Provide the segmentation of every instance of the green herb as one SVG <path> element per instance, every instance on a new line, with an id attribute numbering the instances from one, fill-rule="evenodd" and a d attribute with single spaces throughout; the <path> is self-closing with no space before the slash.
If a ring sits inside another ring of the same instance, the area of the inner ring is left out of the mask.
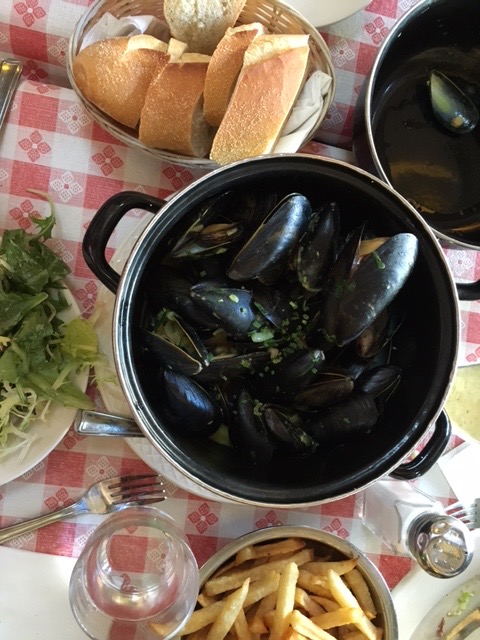
<path id="1" fill-rule="evenodd" d="M 381 259 L 377 252 L 373 250 L 373 254 L 372 254 L 376 264 L 376 267 L 381 270 L 385 269 L 385 264 Z"/>
<path id="2" fill-rule="evenodd" d="M 51 215 L 43 219 L 31 218 L 39 230 L 33 234 L 18 229 L 5 231 L 0 241 L 0 306 L 2 310 L 0 321 L 0 457 L 30 442 L 28 427 L 32 420 L 45 418 L 51 401 L 79 409 L 93 408 L 93 404 L 89 397 L 77 387 L 75 378 L 80 372 L 99 361 L 96 333 L 89 321 L 77 318 L 65 325 L 58 314 L 70 307 L 63 292 L 63 280 L 70 272 L 69 268 L 45 243 L 50 237 L 56 220 L 50 199 Z"/>

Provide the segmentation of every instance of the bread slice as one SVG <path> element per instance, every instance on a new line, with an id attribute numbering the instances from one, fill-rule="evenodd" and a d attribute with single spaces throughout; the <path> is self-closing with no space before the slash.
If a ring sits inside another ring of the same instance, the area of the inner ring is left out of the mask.
<path id="1" fill-rule="evenodd" d="M 201 157 L 207 155 L 210 149 L 214 131 L 205 120 L 203 110 L 203 90 L 210 57 L 202 54 L 186 53 L 178 61 L 167 64 L 152 81 L 147 93 L 141 114 L 138 139 L 146 145 L 171 151 L 183 155 Z"/>
<path id="2" fill-rule="evenodd" d="M 241 12 L 246 0 L 164 0 L 163 7 L 164 14 L 172 35 L 176 38 L 187 43 L 189 51 L 211 55 L 228 28 L 234 26 Z"/>
<path id="3" fill-rule="evenodd" d="M 256 38 L 245 52 L 244 64 L 226 113 L 215 136 L 209 157 L 220 166 L 245 158 L 270 153 L 279 137 L 307 75 L 309 55 L 308 35 L 264 35 Z"/>
<path id="4" fill-rule="evenodd" d="M 155 73 L 168 63 L 167 44 L 151 36 L 142 34 L 130 37 L 116 37 L 94 43 L 83 49 L 74 59 L 72 70 L 75 81 L 83 96 L 116 121 L 133 129 L 137 126 L 147 89 Z"/>
<path id="5" fill-rule="evenodd" d="M 261 34 L 266 33 L 263 25 L 259 23 L 250 23 L 236 27 L 229 28 L 213 53 L 207 72 L 204 95 L 204 101 L 205 117 L 211 125 L 218 127 L 226 111 L 238 77 L 243 65 L 245 51 L 254 39 Z"/>

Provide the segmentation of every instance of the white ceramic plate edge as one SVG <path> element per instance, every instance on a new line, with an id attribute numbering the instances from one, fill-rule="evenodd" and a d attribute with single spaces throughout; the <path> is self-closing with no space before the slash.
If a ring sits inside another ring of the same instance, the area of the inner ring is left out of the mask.
<path id="1" fill-rule="evenodd" d="M 289 5 L 295 9 L 305 17 L 310 23 L 316 27 L 326 26 L 332 24 L 350 16 L 359 11 L 369 4 L 372 0 L 283 0 L 285 4 Z"/>
<path id="2" fill-rule="evenodd" d="M 398 619 L 400 640 L 417 640 L 412 635 L 418 625 L 426 616 L 429 611 L 443 598 L 469 580 L 480 575 L 480 530 L 473 531 L 474 547 L 473 559 L 465 571 L 453 578 L 443 579 L 433 577 L 418 567 L 409 572 L 392 591 L 392 595 Z"/>
<path id="3" fill-rule="evenodd" d="M 0 486 L 16 479 L 20 476 L 29 471 L 45 458 L 58 445 L 69 429 L 78 410 L 72 407 L 66 407 L 57 403 L 52 403 L 43 421 L 38 420 L 31 423 L 27 432 L 39 436 L 32 443 L 25 454 L 15 452 L 0 460 Z M 80 315 L 80 310 L 71 291 L 64 283 L 65 288 L 63 292 L 70 306 L 61 315 L 62 320 L 69 321 Z M 88 371 L 80 373 L 75 380 L 82 391 L 86 391 L 88 380 Z"/>
<path id="4" fill-rule="evenodd" d="M 106 355 L 108 362 L 107 369 L 96 367 L 96 372 L 99 379 L 97 386 L 107 411 L 113 415 L 132 416 L 130 409 L 121 389 L 120 383 L 106 381 L 115 373 L 112 338 L 112 323 L 114 303 L 114 296 L 105 286 L 101 285 L 98 292 L 96 305 L 93 314 L 96 319 L 95 326 L 99 343 L 99 350 Z M 232 502 L 228 498 L 218 495 L 199 485 L 183 474 L 171 463 L 151 444 L 147 438 L 126 438 L 125 440 L 132 450 L 149 466 L 155 471 L 182 489 L 207 499 L 225 502 Z M 121 272 L 136 241 L 152 218 L 146 214 L 127 236 L 114 253 L 109 263 L 117 272 Z"/>

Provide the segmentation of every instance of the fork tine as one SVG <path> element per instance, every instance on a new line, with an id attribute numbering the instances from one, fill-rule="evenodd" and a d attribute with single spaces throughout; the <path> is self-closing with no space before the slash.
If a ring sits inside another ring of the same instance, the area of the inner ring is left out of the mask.
<path id="1" fill-rule="evenodd" d="M 134 483 L 140 481 L 151 479 L 155 479 L 161 481 L 163 480 L 162 476 L 155 474 L 140 474 L 136 475 L 132 475 L 118 476 L 107 480 L 109 488 L 114 488 L 122 486 L 128 483 Z"/>
<path id="2" fill-rule="evenodd" d="M 114 505 L 124 505 L 132 503 L 139 505 L 152 504 L 166 499 L 162 476 L 154 474 L 145 474 L 134 476 L 124 476 L 114 480 L 116 481 L 109 485 L 110 499 Z"/>

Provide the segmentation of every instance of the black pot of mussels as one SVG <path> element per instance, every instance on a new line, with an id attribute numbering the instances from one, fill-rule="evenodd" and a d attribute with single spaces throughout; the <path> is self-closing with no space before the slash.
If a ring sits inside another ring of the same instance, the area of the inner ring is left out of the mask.
<path id="1" fill-rule="evenodd" d="M 442 410 L 455 370 L 458 345 L 458 311 L 455 287 L 438 241 L 420 214 L 388 185 L 368 173 L 338 161 L 297 154 L 250 159 L 216 170 L 174 196 L 168 203 L 136 192 L 123 192 L 109 199 L 95 215 L 85 234 L 82 251 L 91 270 L 116 296 L 113 325 L 115 362 L 122 389 L 140 430 L 169 461 L 197 484 L 233 501 L 259 505 L 298 506 L 326 502 L 355 492 L 387 474 L 408 480 L 426 472 L 444 451 L 451 432 L 449 420 Z M 155 214 L 135 245 L 121 275 L 109 266 L 105 256 L 108 241 L 123 215 L 138 207 Z"/>
<path id="2" fill-rule="evenodd" d="M 480 249 L 480 182 L 477 175 L 480 162 L 480 3 L 476 0 L 421 0 L 394 25 L 377 53 L 374 63 L 359 95 L 355 111 L 353 145 L 357 164 L 386 181 L 405 197 L 420 213 L 445 245 L 452 248 Z M 480 299 L 480 282 L 457 286 L 460 299 Z"/>

